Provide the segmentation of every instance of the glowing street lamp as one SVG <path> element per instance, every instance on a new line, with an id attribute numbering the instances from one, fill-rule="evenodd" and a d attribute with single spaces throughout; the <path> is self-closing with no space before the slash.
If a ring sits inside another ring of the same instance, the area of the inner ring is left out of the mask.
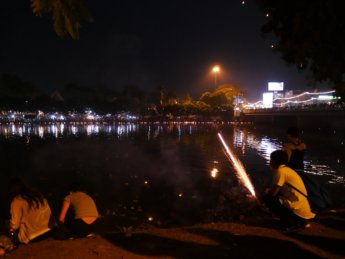
<path id="1" fill-rule="evenodd" d="M 217 77 L 220 71 L 220 67 L 217 65 L 215 66 L 214 66 L 212 70 L 214 74 L 215 88 L 217 87 Z"/>

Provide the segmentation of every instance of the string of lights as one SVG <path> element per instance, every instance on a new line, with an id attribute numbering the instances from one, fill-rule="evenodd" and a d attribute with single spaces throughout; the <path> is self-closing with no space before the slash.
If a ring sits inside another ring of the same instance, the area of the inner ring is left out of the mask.
<path id="1" fill-rule="evenodd" d="M 287 101 L 285 102 L 281 102 L 280 105 L 283 106 L 290 103 L 298 104 L 311 102 L 312 101 L 318 100 L 319 98 L 312 97 L 306 100 L 295 100 L 304 96 L 314 96 L 318 95 L 319 96 L 331 94 L 335 93 L 335 90 L 329 90 L 331 91 L 315 92 L 307 92 L 307 91 L 297 95 L 288 97 L 275 97 L 273 100 L 273 102 L 282 101 Z M 258 106 L 262 104 L 263 102 L 264 101 L 260 100 L 253 103 L 249 103 L 245 105 L 245 108 L 248 108 Z"/>

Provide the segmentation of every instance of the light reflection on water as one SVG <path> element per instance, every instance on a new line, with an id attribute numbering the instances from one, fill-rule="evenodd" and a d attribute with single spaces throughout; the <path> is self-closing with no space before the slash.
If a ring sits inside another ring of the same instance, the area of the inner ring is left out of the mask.
<path id="1" fill-rule="evenodd" d="M 249 147 L 250 148 L 256 150 L 259 155 L 266 160 L 266 164 L 269 165 L 270 153 L 276 150 L 282 149 L 283 145 L 283 141 L 276 138 L 271 138 L 266 136 L 260 137 L 249 131 L 241 129 L 235 129 L 234 140 L 234 145 L 241 148 L 243 155 Z M 312 158 L 306 156 L 304 163 L 305 168 L 305 172 L 315 175 L 324 176 L 328 176 L 329 178 L 328 183 L 338 183 L 343 184 L 345 183 L 344 176 L 339 175 L 336 171 L 332 169 L 330 165 L 315 163 Z"/>
<path id="2" fill-rule="evenodd" d="M 0 134 L 6 138 L 11 137 L 23 137 L 33 135 L 38 136 L 43 139 L 48 136 L 52 136 L 56 138 L 63 136 L 85 134 L 88 136 L 102 134 L 115 135 L 119 138 L 124 137 L 128 137 L 130 134 L 139 132 L 144 127 L 147 132 L 147 140 L 155 139 L 164 134 L 173 134 L 176 132 L 178 140 L 181 140 L 181 136 L 185 134 L 192 135 L 195 130 L 199 127 L 194 124 L 174 123 L 162 125 L 158 124 L 149 125 L 149 124 L 142 124 L 128 123 L 107 125 L 99 124 L 88 124 L 78 123 L 66 125 L 65 123 L 54 123 L 46 125 L 18 124 L 8 123 L 10 124 L 0 124 Z M 255 150 L 260 157 L 266 160 L 266 164 L 268 164 L 270 153 L 277 149 L 281 149 L 283 144 L 283 140 L 277 138 L 266 136 L 261 136 L 249 130 L 234 127 L 233 141 L 233 145 L 238 148 L 242 156 L 246 156 L 249 150 Z M 332 169 L 331 165 L 321 164 L 310 157 L 306 156 L 305 164 L 306 172 L 312 174 L 331 177 L 327 180 L 331 183 L 336 183 L 345 184 L 344 177 Z"/>
<path id="3" fill-rule="evenodd" d="M 245 213 L 232 207 L 234 203 L 245 202 L 246 198 L 239 185 L 233 169 L 222 151 L 222 147 L 216 135 L 221 130 L 227 143 L 233 146 L 233 150 L 243 163 L 248 166 L 247 170 L 256 190 L 265 189 L 265 178 L 271 178 L 268 166 L 268 159 L 271 152 L 282 147 L 284 136 L 264 135 L 247 128 L 241 128 L 229 123 L 207 123 L 203 124 L 169 123 L 160 124 L 152 123 L 87 124 L 79 123 L 69 124 L 57 123 L 48 125 L 14 124 L 0 124 L 0 139 L 4 145 L 5 154 L 0 166 L 3 172 L 7 170 L 23 172 L 35 181 L 54 182 L 48 189 L 55 193 L 61 192 L 61 187 L 69 178 L 81 176 L 93 184 L 108 213 L 120 213 L 125 208 L 132 207 L 134 200 L 138 210 L 155 220 L 163 215 L 167 218 L 173 215 L 180 220 L 189 217 L 195 217 L 227 211 L 232 215 Z M 307 157 L 305 164 L 308 172 L 324 177 L 329 182 L 344 190 L 344 174 L 330 163 L 321 163 L 314 157 Z M 338 159 L 337 166 L 341 165 L 344 160 Z"/>
<path id="4" fill-rule="evenodd" d="M 56 123 L 45 125 L 17 124 L 9 123 L 11 124 L 0 124 L 0 135 L 4 136 L 5 138 L 10 137 L 21 137 L 29 135 L 33 135 L 38 136 L 43 139 L 48 136 L 53 136 L 57 138 L 64 135 L 71 135 L 86 134 L 87 136 L 100 134 L 101 133 L 111 134 L 115 134 L 119 136 L 128 136 L 128 134 L 138 131 L 138 124 L 129 124 L 109 125 L 87 124 L 73 124 L 67 125 L 64 123 Z M 158 126 L 156 134 L 154 135 L 158 135 L 161 130 Z"/>

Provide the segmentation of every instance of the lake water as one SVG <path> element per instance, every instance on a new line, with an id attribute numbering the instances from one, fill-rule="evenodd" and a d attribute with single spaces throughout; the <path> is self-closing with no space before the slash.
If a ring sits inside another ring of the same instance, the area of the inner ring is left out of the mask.
<path id="1" fill-rule="evenodd" d="M 9 124 L 0 124 L 1 161 L 0 168 L 2 180 L 0 184 L 2 201 L 4 201 L 6 186 L 10 177 L 19 176 L 31 185 L 41 190 L 48 198 L 53 210 L 57 214 L 61 202 L 66 194 L 66 189 L 72 181 L 80 181 L 96 201 L 102 215 L 115 215 L 160 225 L 182 225 L 219 220 L 230 220 L 253 214 L 258 204 L 248 191 L 239 181 L 231 164 L 225 155 L 216 133 L 221 132 L 225 140 L 244 165 L 259 197 L 270 184 L 272 175 L 268 165 L 268 157 L 271 152 L 282 147 L 285 137 L 285 129 L 259 128 L 251 124 L 209 123 L 177 123 L 155 124 L 142 123 L 126 124 L 80 124 L 21 125 Z M 345 183 L 344 179 L 345 145 L 344 133 L 335 131 L 330 134 L 315 131 L 303 133 L 303 138 L 307 144 L 306 163 L 307 173 L 312 174 L 325 184 L 336 198 L 336 206 L 345 204 Z"/>

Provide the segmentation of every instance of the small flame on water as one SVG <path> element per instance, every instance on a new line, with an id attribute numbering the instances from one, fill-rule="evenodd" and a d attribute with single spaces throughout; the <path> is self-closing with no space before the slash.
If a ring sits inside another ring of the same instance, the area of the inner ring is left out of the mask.
<path id="1" fill-rule="evenodd" d="M 255 191 L 253 186 L 247 174 L 243 165 L 239 159 L 232 153 L 230 149 L 227 145 L 222 136 L 219 132 L 218 135 L 218 136 L 222 143 L 228 156 L 227 156 L 234 167 L 238 177 L 240 180 L 253 196 L 255 197 Z"/>
<path id="2" fill-rule="evenodd" d="M 212 178 L 216 178 L 218 173 L 219 172 L 217 168 L 213 168 L 211 171 L 211 176 Z"/>

